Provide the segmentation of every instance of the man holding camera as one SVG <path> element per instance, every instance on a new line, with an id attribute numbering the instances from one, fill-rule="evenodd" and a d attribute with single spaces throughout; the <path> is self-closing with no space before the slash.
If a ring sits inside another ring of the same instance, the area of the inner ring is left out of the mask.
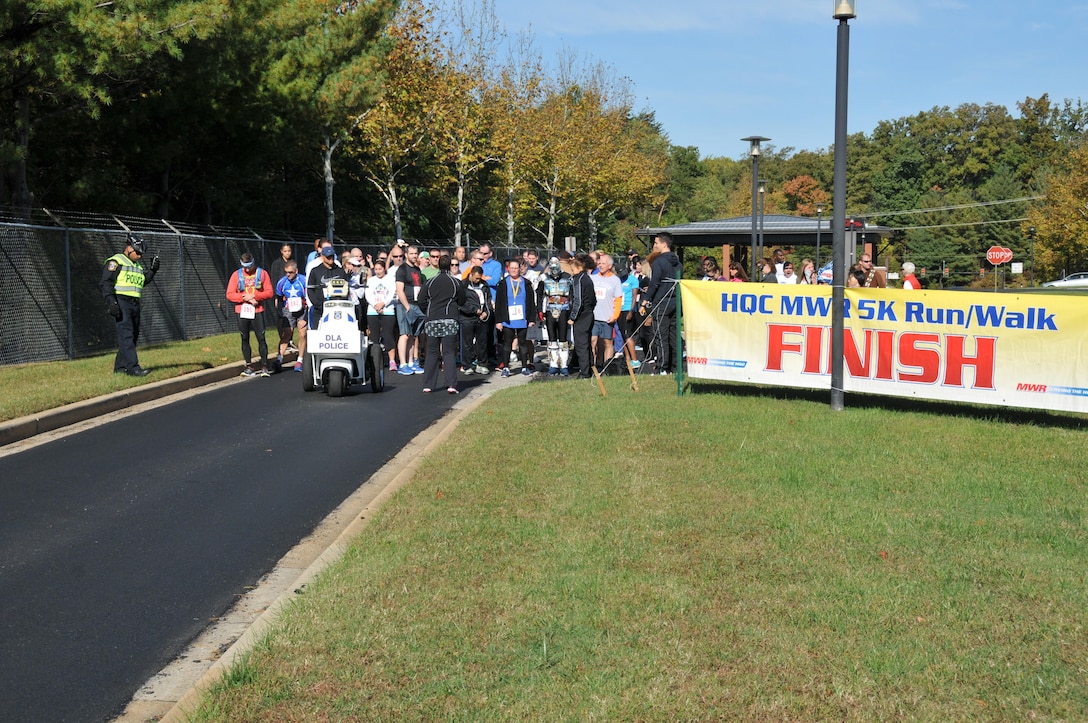
<path id="1" fill-rule="evenodd" d="M 160 266 L 159 256 L 155 256 L 150 263 L 150 271 L 146 271 L 140 262 L 146 250 L 146 244 L 142 238 L 129 234 L 124 252 L 110 257 L 106 260 L 99 286 L 102 294 L 108 305 L 108 312 L 115 320 L 119 347 L 115 360 L 114 373 L 124 373 L 130 376 L 142 377 L 150 373 L 139 365 L 136 349 L 140 327 L 140 298 L 143 287 L 152 282 Z"/>

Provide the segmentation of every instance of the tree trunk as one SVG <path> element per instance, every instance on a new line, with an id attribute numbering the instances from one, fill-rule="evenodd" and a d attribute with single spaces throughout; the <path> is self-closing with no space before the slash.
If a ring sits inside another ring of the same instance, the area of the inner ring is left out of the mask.
<path id="1" fill-rule="evenodd" d="M 333 142 L 326 135 L 324 146 L 323 158 L 326 198 L 326 238 L 332 242 L 335 238 L 334 184 L 332 165 L 332 156 L 339 141 Z"/>
<path id="2" fill-rule="evenodd" d="M 508 247 L 513 247 L 514 243 L 515 228 L 514 207 L 515 189 L 513 185 L 509 185 L 507 189 L 507 243 Z"/>
<path id="3" fill-rule="evenodd" d="M 398 240 L 403 238 L 401 211 L 395 181 L 392 176 L 387 179 L 387 198 L 393 213 L 395 234 Z"/>
<path id="4" fill-rule="evenodd" d="M 596 210 L 591 210 L 588 214 L 589 246 L 590 250 L 595 250 L 597 246 L 598 227 Z"/>
<path id="5" fill-rule="evenodd" d="M 465 175 L 463 171 L 458 171 L 457 205 L 454 234 L 454 246 L 462 246 L 463 220 L 465 208 L 464 196 L 465 184 Z"/>
<path id="6" fill-rule="evenodd" d="M 170 219 L 170 173 L 169 169 L 165 169 L 159 173 L 159 189 L 158 200 L 156 206 L 156 213 L 160 219 Z"/>
<path id="7" fill-rule="evenodd" d="M 555 231 L 558 207 L 559 172 L 557 168 L 553 174 L 551 187 L 548 191 L 549 195 L 548 223 L 547 242 L 549 247 L 553 246 L 555 238 Z"/>
<path id="8" fill-rule="evenodd" d="M 29 188 L 27 176 L 27 161 L 29 154 L 30 120 L 30 98 L 24 89 L 20 89 L 16 98 L 16 142 L 15 157 L 12 164 L 11 188 L 12 198 L 12 205 L 17 214 L 29 220 L 33 197 Z"/>

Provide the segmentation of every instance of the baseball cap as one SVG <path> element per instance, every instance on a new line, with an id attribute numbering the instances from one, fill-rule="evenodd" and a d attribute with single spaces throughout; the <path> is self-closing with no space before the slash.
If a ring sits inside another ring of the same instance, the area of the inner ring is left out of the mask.
<path id="1" fill-rule="evenodd" d="M 324 246 L 321 250 L 321 255 L 327 257 L 334 257 L 336 253 L 332 246 Z"/>
<path id="2" fill-rule="evenodd" d="M 349 263 L 355 266 L 362 266 L 364 263 L 362 259 L 358 257 L 352 256 L 348 260 Z"/>

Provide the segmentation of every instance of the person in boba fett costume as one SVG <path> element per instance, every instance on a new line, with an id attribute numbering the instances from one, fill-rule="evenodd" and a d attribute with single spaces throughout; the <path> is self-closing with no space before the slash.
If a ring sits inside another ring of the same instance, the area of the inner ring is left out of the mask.
<path id="1" fill-rule="evenodd" d="M 569 316 L 571 287 L 572 283 L 570 274 L 564 271 L 558 258 L 552 257 L 541 280 L 544 304 L 543 314 L 547 332 L 549 364 L 548 376 L 562 375 L 569 376 L 568 365 L 570 349 L 570 333 Z"/>

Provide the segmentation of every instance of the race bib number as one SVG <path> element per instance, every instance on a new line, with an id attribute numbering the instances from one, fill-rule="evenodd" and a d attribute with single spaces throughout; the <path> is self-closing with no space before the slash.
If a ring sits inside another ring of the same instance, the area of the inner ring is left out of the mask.
<path id="1" fill-rule="evenodd" d="M 255 318 L 256 312 L 256 308 L 253 304 L 243 303 L 240 309 L 240 317 L 243 319 L 247 319 L 251 320 Z"/>
<path id="2" fill-rule="evenodd" d="M 523 305 L 512 305 L 508 307 L 510 321 L 516 321 L 523 320 L 525 317 Z"/>
<path id="3" fill-rule="evenodd" d="M 302 297 L 291 297 L 287 299 L 287 309 L 292 313 L 297 313 L 301 311 L 303 307 Z"/>
<path id="4" fill-rule="evenodd" d="M 421 287 L 417 286 L 413 286 L 413 291 L 412 300 L 417 302 L 421 288 Z"/>
<path id="5" fill-rule="evenodd" d="M 597 287 L 595 290 L 595 294 L 598 301 L 605 301 L 607 294 L 607 290 L 602 287 Z"/>

